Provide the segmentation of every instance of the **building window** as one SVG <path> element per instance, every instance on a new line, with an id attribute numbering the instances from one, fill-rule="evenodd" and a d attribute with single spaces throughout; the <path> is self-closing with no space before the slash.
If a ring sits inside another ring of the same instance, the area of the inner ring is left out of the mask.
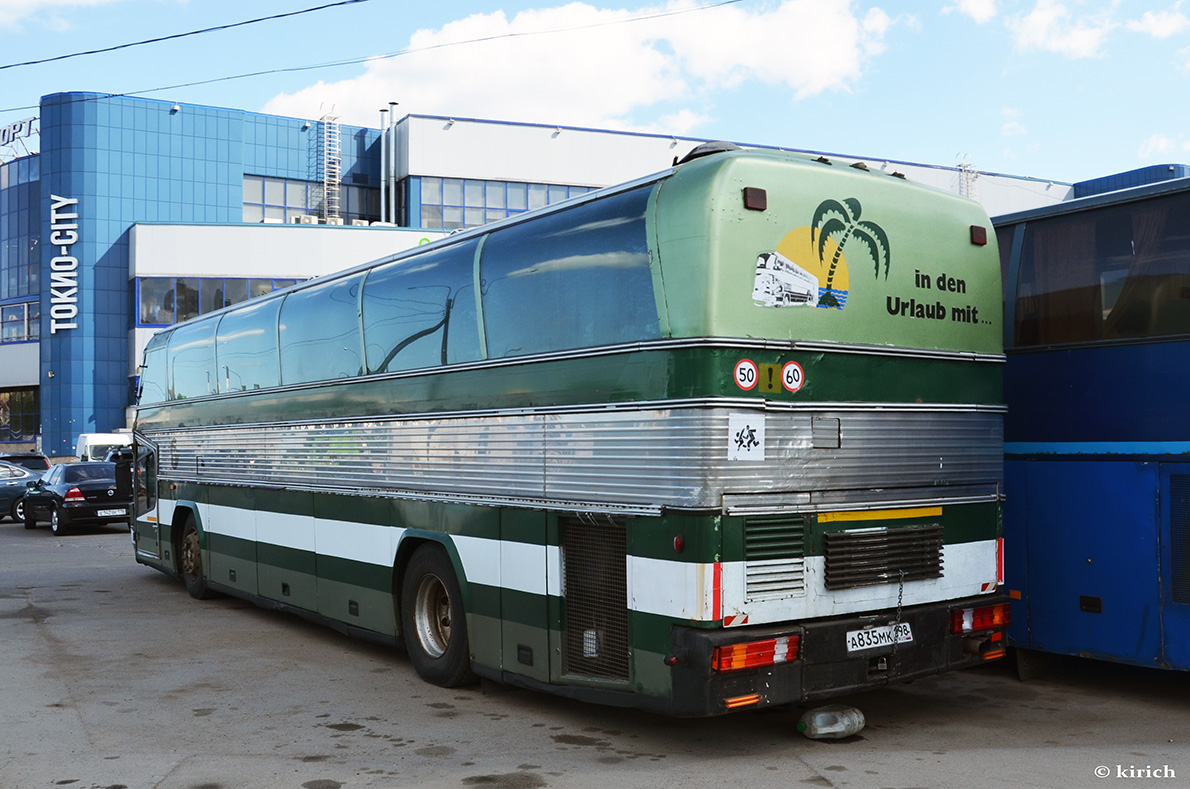
<path id="1" fill-rule="evenodd" d="M 135 279 L 136 322 L 136 326 L 155 327 L 171 325 L 296 284 L 300 279 L 284 279 L 198 278 L 146 277 Z"/>
<path id="2" fill-rule="evenodd" d="M 41 232 L 38 209 L 40 202 L 39 157 L 31 156 L 0 166 L 0 299 L 9 299 L 33 295 L 39 292 L 39 245 Z"/>
<path id="3" fill-rule="evenodd" d="M 7 343 L 31 341 L 39 339 L 39 306 L 37 302 L 29 303 L 11 304 L 0 307 L 0 343 Z"/>
<path id="4" fill-rule="evenodd" d="M 478 226 L 592 191 L 593 187 L 538 184 L 429 177 L 421 177 L 420 181 L 421 193 L 421 211 L 420 222 L 413 216 L 407 224 L 428 229 L 454 229 Z"/>
<path id="5" fill-rule="evenodd" d="M 247 223 L 298 223 L 302 216 L 321 217 L 323 202 L 323 183 L 252 175 L 245 175 L 243 185 L 243 221 Z M 340 217 L 346 224 L 355 219 L 370 222 L 379 220 L 379 189 L 349 185 L 340 185 Z"/>
<path id="6" fill-rule="evenodd" d="M 39 431 L 40 419 L 40 402 L 38 387 L 23 388 L 0 390 L 0 442 L 33 442 Z"/>

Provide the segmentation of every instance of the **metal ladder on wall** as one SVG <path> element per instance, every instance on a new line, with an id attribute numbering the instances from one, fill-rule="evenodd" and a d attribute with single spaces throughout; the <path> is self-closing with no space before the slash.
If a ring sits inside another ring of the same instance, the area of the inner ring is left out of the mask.
<path id="1" fill-rule="evenodd" d="M 338 120 L 339 116 L 327 114 L 320 119 L 323 135 L 322 145 L 323 151 L 323 220 L 328 224 L 341 224 L 340 211 L 341 149 L 341 135 Z"/>

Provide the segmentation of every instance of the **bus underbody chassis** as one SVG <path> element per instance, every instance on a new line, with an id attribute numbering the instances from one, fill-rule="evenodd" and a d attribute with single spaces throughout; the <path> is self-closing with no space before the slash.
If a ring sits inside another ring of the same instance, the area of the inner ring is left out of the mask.
<path id="1" fill-rule="evenodd" d="M 976 665 L 1003 656 L 1008 604 L 1006 596 L 983 596 L 905 608 L 897 619 L 895 610 L 819 621 L 803 625 L 709 630 L 679 627 L 674 629 L 672 662 L 673 714 L 684 716 L 711 716 L 738 709 L 759 708 L 835 696 Z"/>

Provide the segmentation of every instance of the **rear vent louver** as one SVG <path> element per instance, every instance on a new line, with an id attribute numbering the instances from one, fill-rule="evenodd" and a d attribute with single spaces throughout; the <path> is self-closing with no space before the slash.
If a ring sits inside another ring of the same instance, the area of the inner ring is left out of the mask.
<path id="1" fill-rule="evenodd" d="M 825 585 L 828 590 L 834 590 L 895 583 L 942 577 L 943 573 L 942 546 L 942 527 L 936 523 L 931 525 L 855 530 L 825 534 Z"/>
<path id="2" fill-rule="evenodd" d="M 563 670 L 567 675 L 609 680 L 629 680 L 629 653 L 626 554 L 626 533 L 624 525 L 610 520 L 596 521 L 563 518 L 559 521 L 561 528 L 565 620 Z"/>
<path id="3" fill-rule="evenodd" d="M 745 548 L 745 596 L 748 601 L 758 601 L 804 595 L 804 559 L 805 521 L 801 518 L 775 517 L 753 517 L 746 520 L 744 526 Z"/>

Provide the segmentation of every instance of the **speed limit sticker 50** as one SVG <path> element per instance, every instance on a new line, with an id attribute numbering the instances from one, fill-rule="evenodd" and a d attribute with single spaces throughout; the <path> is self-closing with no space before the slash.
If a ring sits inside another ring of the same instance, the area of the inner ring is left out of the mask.
<path id="1" fill-rule="evenodd" d="M 735 366 L 733 374 L 735 384 L 744 390 L 752 390 L 758 387 L 760 392 L 778 393 L 783 389 L 791 393 L 797 393 L 805 384 L 805 372 L 798 362 L 791 361 L 783 364 L 756 363 L 749 359 L 742 359 Z"/>
<path id="2" fill-rule="evenodd" d="M 736 363 L 734 370 L 734 379 L 736 384 L 743 390 L 750 390 L 756 387 L 759 379 L 758 367 L 754 362 L 748 359 L 743 359 Z"/>

